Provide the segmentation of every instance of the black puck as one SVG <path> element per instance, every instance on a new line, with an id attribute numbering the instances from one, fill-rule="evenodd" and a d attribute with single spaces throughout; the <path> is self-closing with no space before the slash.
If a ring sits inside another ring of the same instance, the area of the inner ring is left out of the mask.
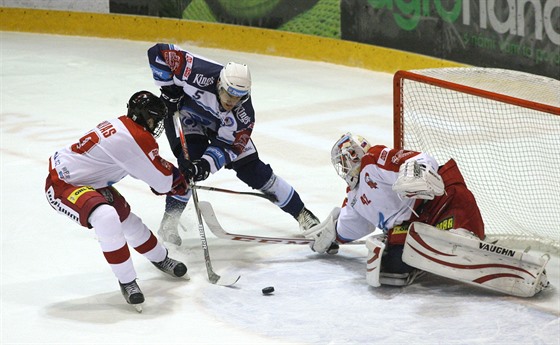
<path id="1" fill-rule="evenodd" d="M 266 295 L 273 293 L 275 291 L 274 287 L 270 286 L 268 287 L 266 287 L 262 289 L 262 293 Z"/>

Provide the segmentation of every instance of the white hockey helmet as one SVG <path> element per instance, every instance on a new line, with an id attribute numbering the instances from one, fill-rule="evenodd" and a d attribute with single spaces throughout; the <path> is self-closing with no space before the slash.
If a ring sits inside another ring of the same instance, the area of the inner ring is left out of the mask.
<path id="1" fill-rule="evenodd" d="M 367 152 L 371 146 L 366 139 L 359 135 L 355 135 L 349 132 L 345 134 L 336 142 L 331 151 L 331 161 L 338 175 L 343 178 L 351 189 L 354 189 L 358 183 L 362 158 Z"/>
<path id="2" fill-rule="evenodd" d="M 231 96 L 243 98 L 248 97 L 251 87 L 251 75 L 247 65 L 233 62 L 229 62 L 222 69 L 219 76 L 218 87 L 223 89 Z"/>

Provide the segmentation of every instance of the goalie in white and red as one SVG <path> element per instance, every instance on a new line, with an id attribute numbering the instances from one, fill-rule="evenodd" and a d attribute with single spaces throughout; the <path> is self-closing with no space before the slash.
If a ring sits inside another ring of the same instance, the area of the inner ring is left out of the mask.
<path id="1" fill-rule="evenodd" d="M 412 151 L 392 149 L 382 145 L 372 146 L 361 136 L 346 133 L 336 142 L 331 151 L 331 160 L 337 172 L 348 184 L 347 195 L 342 207 L 334 209 L 326 220 L 306 233 L 307 237 L 316 239 L 311 248 L 317 252 L 334 254 L 338 252 L 338 244 L 350 242 L 371 234 L 377 229 L 382 229 L 382 234 L 370 236 L 366 241 L 368 255 L 366 279 L 369 285 L 408 285 L 421 273 L 425 271 L 517 296 L 531 296 L 545 288 L 548 284 L 544 270 L 547 260 L 533 258 L 526 254 L 509 255 L 514 251 L 484 242 L 485 234 L 484 223 L 474 196 L 468 188 L 456 163 L 453 158 L 440 167 L 433 157 L 426 153 Z"/>

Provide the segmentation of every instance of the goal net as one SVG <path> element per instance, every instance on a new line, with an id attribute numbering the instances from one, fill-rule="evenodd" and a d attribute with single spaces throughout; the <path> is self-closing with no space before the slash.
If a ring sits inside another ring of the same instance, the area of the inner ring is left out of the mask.
<path id="1" fill-rule="evenodd" d="M 456 160 L 469 188 L 474 194 L 482 214 L 488 239 L 497 239 L 511 246 L 523 248 L 530 245 L 534 248 L 558 253 L 560 249 L 560 81 L 549 78 L 516 71 L 487 68 L 442 68 L 396 72 L 394 78 L 394 147 L 431 153 L 441 165 L 451 158 Z"/>

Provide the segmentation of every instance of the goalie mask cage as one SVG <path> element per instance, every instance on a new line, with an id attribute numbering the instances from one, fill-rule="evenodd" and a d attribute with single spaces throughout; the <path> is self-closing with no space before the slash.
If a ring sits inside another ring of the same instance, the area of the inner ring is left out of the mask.
<path id="1" fill-rule="evenodd" d="M 468 186 L 475 196 L 484 220 L 488 239 L 498 239 L 502 243 L 515 247 L 524 248 L 529 245 L 538 249 L 559 253 L 560 249 L 560 81 L 549 78 L 516 71 L 486 68 L 445 68 L 405 71 L 398 71 L 394 77 L 394 147 L 431 153 L 441 165 L 451 158 L 456 160 Z"/>

